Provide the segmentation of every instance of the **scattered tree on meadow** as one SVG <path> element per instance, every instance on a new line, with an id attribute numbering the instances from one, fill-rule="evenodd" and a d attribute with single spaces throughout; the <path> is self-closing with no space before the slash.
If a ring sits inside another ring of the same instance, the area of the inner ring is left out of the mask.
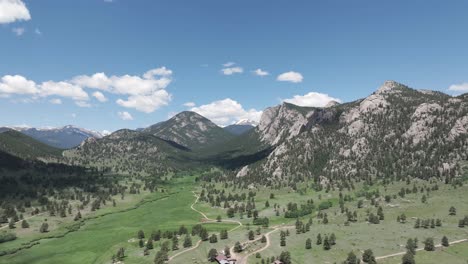
<path id="1" fill-rule="evenodd" d="M 427 238 L 424 242 L 424 250 L 429 251 L 434 251 L 435 249 L 435 247 L 433 238 Z"/>
<path id="2" fill-rule="evenodd" d="M 305 249 L 311 249 L 312 247 L 312 242 L 310 238 L 309 237 L 306 241 L 305 245 Z"/>
<path id="3" fill-rule="evenodd" d="M 242 246 L 238 240 L 235 244 L 234 249 L 233 247 L 234 252 L 239 253 L 240 251 L 241 253 L 243 249 Z"/>
<path id="4" fill-rule="evenodd" d="M 183 245 L 184 248 L 188 248 L 192 246 L 192 240 L 190 236 L 190 235 L 187 234 L 185 237 Z"/>
<path id="5" fill-rule="evenodd" d="M 215 259 L 218 254 L 216 249 L 213 248 L 209 250 L 208 255 L 208 260 L 210 261 L 214 261 Z"/>
<path id="6" fill-rule="evenodd" d="M 445 236 L 444 235 L 441 241 L 442 246 L 447 247 L 449 247 L 449 242 L 447 237 Z"/>
<path id="7" fill-rule="evenodd" d="M 362 256 L 363 263 L 364 262 L 370 264 L 375 264 L 377 263 L 373 253 L 371 249 L 366 249 L 368 250 L 365 250 Z"/>

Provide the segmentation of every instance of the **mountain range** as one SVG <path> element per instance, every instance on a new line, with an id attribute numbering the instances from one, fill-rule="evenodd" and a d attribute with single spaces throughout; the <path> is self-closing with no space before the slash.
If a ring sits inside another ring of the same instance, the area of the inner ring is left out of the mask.
<path id="1" fill-rule="evenodd" d="M 92 137 L 96 138 L 100 138 L 105 135 L 102 133 L 73 126 L 71 125 L 57 128 L 42 128 L 20 127 L 4 127 L 0 128 L 0 133 L 4 131 L 10 130 L 14 130 L 20 132 L 37 140 L 43 143 L 56 148 L 67 149 L 75 147 L 79 145 L 86 139 Z"/>
<path id="2" fill-rule="evenodd" d="M 234 125 L 250 127 L 241 132 L 219 127 L 206 118 L 194 112 L 181 112 L 168 120 L 138 131 L 120 130 L 104 137 L 95 136 L 89 137 L 78 146 L 63 153 L 63 161 L 70 164 L 99 167 L 118 171 L 162 174 L 171 171 L 184 170 L 201 166 L 219 166 L 230 169 L 232 178 L 252 183 L 260 182 L 274 184 L 279 179 L 289 179 L 292 186 L 297 179 L 312 178 L 318 184 L 348 184 L 350 178 L 369 181 L 372 175 L 380 177 L 403 178 L 409 175 L 420 178 L 441 177 L 452 178 L 460 171 L 459 162 L 468 159 L 468 94 L 453 97 L 440 92 L 413 89 L 393 81 L 387 81 L 371 95 L 363 99 L 341 104 L 334 102 L 324 107 L 303 107 L 287 103 L 265 109 L 259 124 L 244 121 Z"/>

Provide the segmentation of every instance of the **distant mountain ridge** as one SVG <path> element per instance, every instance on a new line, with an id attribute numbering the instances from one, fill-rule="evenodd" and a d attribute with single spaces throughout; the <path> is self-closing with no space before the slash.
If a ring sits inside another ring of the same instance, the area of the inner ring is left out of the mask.
<path id="1" fill-rule="evenodd" d="M 3 130 L 12 129 L 22 133 L 50 146 L 57 148 L 65 149 L 69 149 L 75 147 L 79 145 L 85 140 L 90 137 L 97 138 L 102 138 L 103 134 L 102 133 L 70 125 L 65 126 L 57 128 L 42 128 L 20 127 L 8 127 L 0 128 L 0 132 Z"/>
<path id="2" fill-rule="evenodd" d="M 256 127 L 258 124 L 259 123 L 252 120 L 246 119 L 242 119 L 240 120 L 234 124 L 224 127 L 224 131 L 225 130 L 234 135 L 240 135 L 245 133 Z"/>
<path id="3" fill-rule="evenodd" d="M 185 111 L 178 114 L 166 121 L 158 123 L 142 130 L 143 132 L 148 133 L 166 140 L 169 140 L 191 149 L 198 149 L 217 144 L 230 139 L 234 136 L 208 119 L 194 112 L 189 111 Z"/>

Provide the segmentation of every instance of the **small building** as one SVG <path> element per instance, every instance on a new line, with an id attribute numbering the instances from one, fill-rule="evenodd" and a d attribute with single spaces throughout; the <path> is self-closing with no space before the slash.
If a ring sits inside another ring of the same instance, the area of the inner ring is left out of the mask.
<path id="1" fill-rule="evenodd" d="M 234 259 L 227 258 L 224 254 L 220 254 L 218 255 L 217 255 L 215 259 L 218 264 L 236 264 L 236 260 Z"/>

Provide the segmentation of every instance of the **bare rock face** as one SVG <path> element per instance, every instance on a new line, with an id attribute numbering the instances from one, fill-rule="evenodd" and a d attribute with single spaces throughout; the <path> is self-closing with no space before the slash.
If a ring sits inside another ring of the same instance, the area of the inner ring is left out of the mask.
<path id="1" fill-rule="evenodd" d="M 453 127 L 450 131 L 448 136 L 449 140 L 453 141 L 454 140 L 461 135 L 465 135 L 468 134 L 468 116 L 464 116 L 456 121 L 454 126 Z"/>
<path id="2" fill-rule="evenodd" d="M 412 144 L 415 145 L 423 141 L 436 130 L 432 125 L 433 125 L 437 117 L 437 112 L 442 110 L 442 108 L 439 104 L 435 103 L 424 103 L 419 106 L 411 117 L 412 123 L 409 129 L 405 132 L 404 137 L 412 140 Z"/>
<path id="3" fill-rule="evenodd" d="M 281 139 L 286 138 L 291 138 L 298 135 L 301 131 L 302 127 L 307 125 L 308 121 L 305 114 L 295 109 L 290 104 L 284 103 L 282 105 L 266 109 L 263 113 L 259 124 L 257 130 L 260 135 L 260 139 L 264 142 L 273 145 L 277 144 Z"/>
<path id="4" fill-rule="evenodd" d="M 237 178 L 244 177 L 248 175 L 249 171 L 249 170 L 248 166 L 244 166 L 236 175 Z"/>
<path id="5" fill-rule="evenodd" d="M 340 104 L 339 102 L 333 100 L 329 102 L 325 105 L 325 108 L 328 108 L 336 106 Z"/>

